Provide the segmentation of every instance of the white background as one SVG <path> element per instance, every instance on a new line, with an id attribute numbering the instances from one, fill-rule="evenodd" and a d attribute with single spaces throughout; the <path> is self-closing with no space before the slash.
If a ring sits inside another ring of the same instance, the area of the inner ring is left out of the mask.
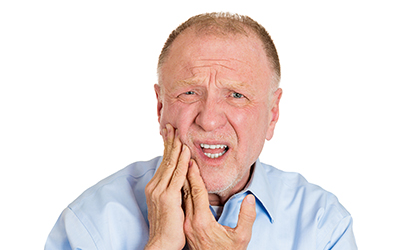
<path id="1" fill-rule="evenodd" d="M 360 249 L 395 249 L 399 238 L 400 183 L 399 178 L 400 125 L 399 116 L 400 17 L 395 1 L 215 1 L 99 1 L 5 1 L 0 2 L 0 201 L 1 249 L 43 249 L 46 238 L 62 210 L 88 187 L 134 161 L 150 159 L 162 153 L 162 140 L 159 135 L 153 86 L 156 81 L 156 65 L 158 55 L 169 33 L 179 24 L 194 14 L 216 11 L 230 11 L 248 15 L 265 26 L 274 40 L 281 60 L 283 97 L 281 101 L 281 116 L 273 140 L 266 143 L 261 160 L 286 171 L 300 172 L 310 181 L 335 194 L 353 216 L 356 239 Z"/>

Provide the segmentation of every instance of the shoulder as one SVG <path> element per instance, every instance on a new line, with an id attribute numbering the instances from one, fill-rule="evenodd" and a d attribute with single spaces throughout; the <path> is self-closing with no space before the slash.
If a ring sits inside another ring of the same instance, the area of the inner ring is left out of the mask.
<path id="1" fill-rule="evenodd" d="M 298 249 L 330 249 L 334 245 L 341 249 L 356 249 L 354 237 L 352 230 L 352 219 L 350 214 L 340 203 L 336 196 L 317 185 L 309 183 L 300 173 L 286 172 L 269 165 L 261 163 L 258 174 L 263 175 L 262 179 L 265 183 L 263 192 L 268 194 L 265 204 L 273 219 L 272 229 L 269 233 L 275 239 L 281 239 L 282 234 L 287 242 L 294 242 L 298 245 Z"/>
<path id="2" fill-rule="evenodd" d="M 93 204 L 96 200 L 96 203 L 101 202 L 106 203 L 112 201 L 124 201 L 128 197 L 132 200 L 132 192 L 136 193 L 137 189 L 139 191 L 143 189 L 147 183 L 153 176 L 161 160 L 160 156 L 148 161 L 141 161 L 133 163 L 100 181 L 96 184 L 85 191 L 75 200 L 68 206 L 73 210 L 87 203 Z"/>
<path id="3" fill-rule="evenodd" d="M 267 164 L 263 163 L 261 163 L 261 165 L 263 169 L 266 173 L 268 177 L 269 181 L 273 182 L 273 184 L 281 184 L 290 189 L 295 189 L 301 187 L 312 187 L 319 188 L 319 187 L 310 183 L 300 174 L 296 172 L 287 172 L 279 169 Z"/>
<path id="4" fill-rule="evenodd" d="M 340 204 L 338 199 L 335 195 L 319 186 L 308 182 L 301 174 L 294 172 L 286 172 L 269 165 L 262 163 L 261 165 L 266 174 L 272 192 L 276 199 L 295 207 L 304 209 L 304 212 L 310 212 L 327 214 L 329 210 L 330 216 L 335 216 L 339 220 L 350 215 L 346 209 Z"/>
<path id="5" fill-rule="evenodd" d="M 276 223 L 282 223 L 286 226 L 290 225 L 300 229 L 298 233 L 300 235 L 314 234 L 317 239 L 318 244 L 324 245 L 328 242 L 336 242 L 348 231 L 351 239 L 353 239 L 351 228 L 352 224 L 352 219 L 350 214 L 339 201 L 336 196 L 317 185 L 309 183 L 300 173 L 286 172 L 265 164 L 261 164 L 266 174 L 274 201 L 276 214 Z"/>
<path id="6" fill-rule="evenodd" d="M 144 188 L 148 182 L 153 176 L 161 160 L 160 156 L 149 161 L 137 162 L 131 164 L 110 176 L 102 180 L 85 191 L 65 209 L 51 232 L 47 241 L 46 249 L 78 249 L 83 246 L 86 249 L 143 249 L 145 243 L 148 236 L 148 228 L 146 198 L 145 199 Z M 61 248 L 60 245 L 65 246 Z"/>

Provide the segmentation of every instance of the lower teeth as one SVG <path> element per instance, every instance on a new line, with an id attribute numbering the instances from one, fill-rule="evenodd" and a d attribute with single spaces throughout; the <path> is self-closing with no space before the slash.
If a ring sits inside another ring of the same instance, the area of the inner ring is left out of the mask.
<path id="1" fill-rule="evenodd" d="M 222 152 L 217 154 L 205 153 L 204 154 L 208 157 L 214 159 L 214 158 L 218 158 L 226 153 L 226 150 Z"/>

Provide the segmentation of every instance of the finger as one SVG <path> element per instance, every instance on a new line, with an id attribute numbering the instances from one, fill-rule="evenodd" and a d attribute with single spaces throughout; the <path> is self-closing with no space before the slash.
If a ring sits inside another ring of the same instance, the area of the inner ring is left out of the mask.
<path id="1" fill-rule="evenodd" d="M 252 194 L 250 194 L 246 196 L 241 205 L 237 226 L 235 230 L 238 234 L 247 236 L 250 241 L 252 228 L 256 217 L 255 198 Z"/>
<path id="2" fill-rule="evenodd" d="M 176 135 L 176 131 L 172 125 L 168 124 L 167 124 L 165 128 L 163 129 L 164 135 L 163 134 L 164 146 L 164 155 L 168 155 L 170 154 L 173 147 Z"/>
<path id="3" fill-rule="evenodd" d="M 183 201 L 185 216 L 191 218 L 193 214 L 193 202 L 191 194 L 190 186 L 189 182 L 187 178 L 185 178 L 184 184 L 182 190 Z M 192 159 L 191 161 L 193 161 Z"/>
<path id="4" fill-rule="evenodd" d="M 177 165 L 182 146 L 180 139 L 176 135 L 176 131 L 171 125 L 167 124 L 166 128 L 167 132 L 165 143 L 164 142 L 165 147 L 164 152 L 163 159 L 158 169 L 155 174 L 154 178 L 158 181 L 158 185 L 162 185 L 165 189 L 170 182 L 173 173 Z"/>
<path id="5" fill-rule="evenodd" d="M 187 174 L 190 159 L 191 155 L 189 148 L 185 145 L 183 145 L 182 148 L 177 165 L 174 171 L 170 182 L 168 187 L 172 189 L 177 191 L 181 190 L 185 181 Z"/>
<path id="6" fill-rule="evenodd" d="M 202 178 L 201 178 L 199 170 L 197 163 L 194 160 L 193 163 L 189 169 L 188 173 L 188 177 L 193 205 L 194 210 L 193 211 L 194 214 L 207 212 L 208 213 L 213 217 L 213 216 L 209 208 L 209 204 L 208 193 Z"/>

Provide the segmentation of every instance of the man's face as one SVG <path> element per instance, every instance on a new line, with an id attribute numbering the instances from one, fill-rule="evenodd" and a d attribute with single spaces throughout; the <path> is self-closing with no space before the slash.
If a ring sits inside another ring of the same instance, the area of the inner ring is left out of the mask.
<path id="1" fill-rule="evenodd" d="M 231 35 L 225 37 L 210 35 L 199 35 L 189 29 L 178 36 L 171 46 L 169 55 L 161 69 L 160 85 L 155 85 L 158 101 L 158 115 L 161 129 L 168 123 L 177 128 L 179 139 L 190 148 L 192 158 L 197 162 L 207 189 L 210 193 L 221 193 L 230 192 L 239 186 L 243 187 L 249 176 L 250 168 L 261 152 L 265 139 L 271 139 L 275 125 L 279 115 L 279 106 L 280 90 L 272 97 L 272 102 L 268 104 L 271 75 L 271 70 L 261 43 L 255 36 Z"/>

